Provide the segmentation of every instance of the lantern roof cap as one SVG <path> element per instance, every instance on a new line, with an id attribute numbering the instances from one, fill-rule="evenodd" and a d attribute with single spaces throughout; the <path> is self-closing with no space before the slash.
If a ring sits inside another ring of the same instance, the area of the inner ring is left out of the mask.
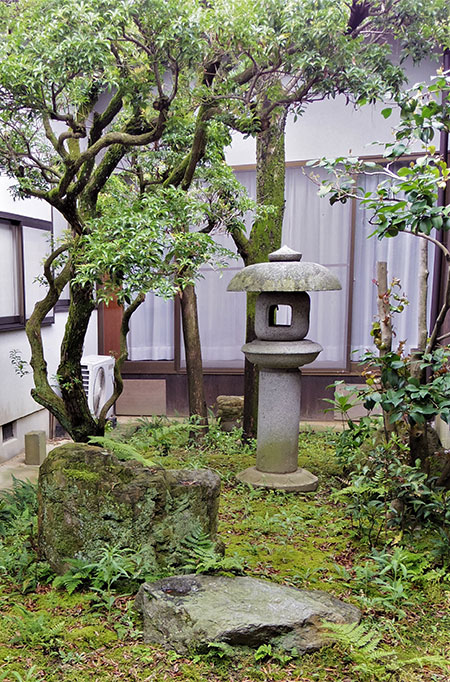
<path id="1" fill-rule="evenodd" d="M 311 262 L 301 262 L 302 255 L 286 246 L 268 255 L 269 262 L 253 264 L 244 268 L 233 277 L 228 286 L 227 291 L 270 292 L 292 292 L 330 290 L 338 290 L 342 288 L 338 279 L 327 267 Z"/>

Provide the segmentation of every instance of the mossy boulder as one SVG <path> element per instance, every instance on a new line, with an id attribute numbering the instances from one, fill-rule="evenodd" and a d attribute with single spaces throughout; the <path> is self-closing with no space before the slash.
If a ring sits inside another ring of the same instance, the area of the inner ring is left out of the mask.
<path id="1" fill-rule="evenodd" d="M 219 475 L 209 470 L 168 470 L 145 466 L 134 460 L 121 461 L 114 455 L 99 447 L 80 443 L 69 443 L 52 450 L 40 468 L 38 494 L 39 505 L 38 542 L 41 555 L 46 558 L 56 572 L 63 573 L 68 569 L 68 559 L 79 558 L 92 562 L 98 555 L 98 550 L 108 544 L 143 551 L 146 563 L 157 573 L 181 564 L 183 542 L 191 533 L 201 531 L 209 536 L 212 541 L 216 540 L 220 482 Z"/>

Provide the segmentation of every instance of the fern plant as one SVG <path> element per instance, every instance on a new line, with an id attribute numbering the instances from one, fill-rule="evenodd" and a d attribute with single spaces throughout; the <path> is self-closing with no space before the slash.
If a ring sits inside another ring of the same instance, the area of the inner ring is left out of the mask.
<path id="1" fill-rule="evenodd" d="M 0 492 L 0 574 L 4 574 L 8 580 L 21 584 L 22 593 L 35 589 L 38 583 L 47 583 L 53 576 L 50 566 L 45 562 L 38 560 L 36 549 L 37 504 L 37 485 L 28 481 L 23 481 L 13 478 L 13 489 Z"/>
<path id="2" fill-rule="evenodd" d="M 70 568 L 65 574 L 56 577 L 53 581 L 53 587 L 63 587 L 70 594 L 83 585 L 88 585 L 94 590 L 104 590 L 110 592 L 113 585 L 121 579 L 127 579 L 131 577 L 136 566 L 135 552 L 129 548 L 121 548 L 114 546 L 105 546 L 100 549 L 94 562 L 87 562 L 80 559 L 73 559 L 69 560 Z"/>
<path id="3" fill-rule="evenodd" d="M 53 618 L 45 613 L 30 612 L 20 604 L 16 604 L 13 608 L 13 612 L 3 617 L 4 622 L 14 633 L 10 640 L 11 644 L 20 644 L 49 651 L 57 650 L 62 645 L 62 634 L 65 628 L 64 622 L 60 621 L 54 622 Z"/>
<path id="4" fill-rule="evenodd" d="M 212 542 L 208 534 L 200 529 L 195 529 L 184 540 L 182 544 L 182 549 L 184 564 L 181 568 L 187 572 L 200 574 L 201 573 L 241 574 L 244 572 L 244 566 L 242 560 L 236 556 L 230 557 L 225 557 L 218 553 L 216 549 L 216 545 Z"/>
<path id="5" fill-rule="evenodd" d="M 27 481 L 21 481 L 12 475 L 13 486 L 11 490 L 4 490 L 0 491 L 0 535 L 4 535 L 8 533 L 11 526 L 16 522 L 17 518 L 25 512 L 31 516 L 37 513 L 37 484 Z"/>
<path id="6" fill-rule="evenodd" d="M 106 545 L 101 548 L 95 556 L 95 560 L 88 562 L 82 559 L 72 558 L 68 560 L 69 570 L 62 575 L 55 577 L 52 584 L 54 588 L 63 588 L 70 594 L 81 588 L 88 588 L 97 593 L 101 598 L 102 603 L 110 606 L 114 600 L 112 596 L 113 589 L 123 591 L 123 589 L 135 588 L 135 583 L 160 577 L 159 575 L 155 575 L 154 566 L 148 566 L 145 561 L 145 553 L 129 548 L 123 548 L 116 546 Z"/>
<path id="7" fill-rule="evenodd" d="M 158 466 L 156 463 L 143 457 L 141 453 L 133 446 L 111 438 L 98 436 L 89 438 L 89 443 L 96 445 L 98 445 L 116 456 L 120 461 L 135 460 L 147 466 Z"/>
<path id="8" fill-rule="evenodd" d="M 353 669 L 359 673 L 359 679 L 381 682 L 391 682 L 394 674 L 408 666 L 432 666 L 449 672 L 449 661 L 443 657 L 434 655 L 399 656 L 395 649 L 386 647 L 382 643 L 382 637 L 376 629 L 365 623 L 354 624 L 339 624 L 327 622 L 322 625 L 329 634 L 329 639 L 343 649 L 355 665 Z"/>
<path id="9" fill-rule="evenodd" d="M 192 433 L 205 427 L 197 424 L 193 418 L 181 421 L 171 421 L 166 417 L 163 416 L 159 417 L 155 417 L 150 420 L 146 418 L 141 418 L 138 420 L 139 428 L 131 439 L 134 444 L 151 449 L 156 451 L 158 455 L 167 456 L 173 447 L 182 446 L 186 445 L 191 433 Z"/>

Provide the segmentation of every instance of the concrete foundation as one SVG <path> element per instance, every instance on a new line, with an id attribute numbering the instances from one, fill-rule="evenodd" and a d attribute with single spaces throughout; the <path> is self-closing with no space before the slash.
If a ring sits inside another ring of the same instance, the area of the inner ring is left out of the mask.
<path id="1" fill-rule="evenodd" d="M 295 472 L 283 474 L 262 472 L 255 467 L 251 467 L 237 474 L 237 478 L 241 481 L 247 483 L 253 487 L 260 488 L 283 490 L 286 492 L 305 492 L 316 491 L 318 484 L 318 478 L 306 469 L 298 468 Z"/>

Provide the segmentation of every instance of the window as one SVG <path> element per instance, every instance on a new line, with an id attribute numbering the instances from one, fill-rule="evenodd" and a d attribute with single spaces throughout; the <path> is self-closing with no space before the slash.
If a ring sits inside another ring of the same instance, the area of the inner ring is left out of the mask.
<path id="1" fill-rule="evenodd" d="M 42 272 L 42 263 L 49 250 L 49 244 L 52 234 L 52 224 L 47 221 L 0 213 L 0 329 L 4 330 L 22 328 L 32 312 L 35 303 L 45 295 L 45 288 L 37 278 Z M 45 323 L 53 323 L 53 314 L 46 318 Z"/>
<path id="2" fill-rule="evenodd" d="M 19 223 L 8 221 L 0 220 L 0 249 L 2 264 L 0 271 L 0 285 L 2 294 L 0 298 L 0 323 L 1 327 L 15 326 L 24 323 L 24 301 L 22 257 L 23 251 L 22 235 Z"/>
<path id="3" fill-rule="evenodd" d="M 2 427 L 2 442 L 5 442 L 9 440 L 14 439 L 15 435 L 15 422 L 11 422 L 4 424 Z"/>
<path id="4" fill-rule="evenodd" d="M 410 302 L 408 314 L 397 318 L 398 340 L 407 339 L 407 348 L 415 345 L 414 312 L 417 306 L 415 283 L 417 276 L 418 240 L 406 234 L 391 240 L 366 239 L 374 229 L 369 225 L 367 212 L 351 201 L 333 206 L 326 200 L 318 197 L 317 188 L 300 163 L 286 166 L 286 200 L 282 242 L 303 254 L 302 260 L 317 262 L 327 267 L 341 282 L 342 290 L 311 292 L 311 314 L 308 338 L 322 344 L 323 352 L 306 368 L 329 373 L 351 371 L 351 361 L 357 361 L 363 351 L 374 343 L 370 333 L 370 322 L 376 314 L 376 289 L 373 284 L 377 260 L 388 260 L 389 278 L 399 277 Z M 203 364 L 206 371 L 243 369 L 244 359 L 241 348 L 245 338 L 245 318 L 246 298 L 244 293 L 227 292 L 227 283 L 244 266 L 238 258 L 220 275 L 207 265 L 201 267 L 201 276 L 196 285 Z M 131 360 L 171 360 L 175 371 L 183 371 L 186 367 L 182 335 L 177 320 L 179 312 L 173 303 L 148 295 L 148 300 L 131 319 L 131 333 L 128 341 Z M 268 324 L 278 327 L 292 324 L 291 309 L 286 305 L 279 305 Z M 255 170 L 236 170 L 236 176 L 254 198 L 256 192 L 256 175 Z M 360 179 L 360 183 L 369 190 L 374 188 L 379 179 L 376 175 Z M 222 245 L 234 250 L 232 239 L 223 233 L 213 237 Z M 314 174 L 325 180 L 326 174 L 315 167 Z"/>

